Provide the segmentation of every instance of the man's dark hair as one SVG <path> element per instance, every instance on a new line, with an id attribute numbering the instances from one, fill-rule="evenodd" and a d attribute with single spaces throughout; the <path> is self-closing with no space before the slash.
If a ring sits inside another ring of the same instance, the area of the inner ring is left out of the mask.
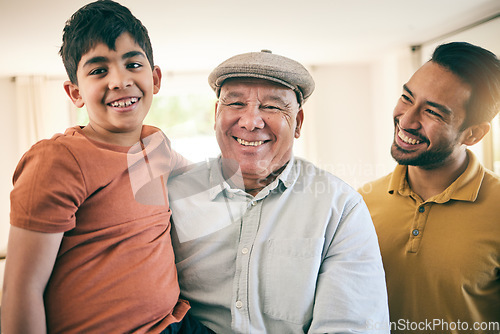
<path id="1" fill-rule="evenodd" d="M 116 2 L 109 0 L 98 0 L 98 1 L 88 4 L 76 11 L 66 23 L 63 32 L 63 42 L 59 52 L 62 58 L 66 71 L 71 82 L 77 84 L 77 72 L 78 64 L 83 56 L 99 43 L 103 43 L 107 45 L 109 49 L 115 50 L 115 43 L 117 38 L 124 32 L 128 32 L 139 46 L 143 49 L 152 68 L 154 67 L 152 48 L 147 29 L 142 24 L 130 11 L 129 9 Z"/>
<path id="2" fill-rule="evenodd" d="M 500 109 L 500 62 L 496 55 L 487 50 L 472 44 L 464 42 L 453 42 L 438 46 L 435 50 L 430 61 L 439 64 L 452 72 L 459 77 L 467 84 L 471 87 L 471 95 L 466 107 L 467 114 L 463 125 L 463 129 L 469 126 L 492 120 Z"/>

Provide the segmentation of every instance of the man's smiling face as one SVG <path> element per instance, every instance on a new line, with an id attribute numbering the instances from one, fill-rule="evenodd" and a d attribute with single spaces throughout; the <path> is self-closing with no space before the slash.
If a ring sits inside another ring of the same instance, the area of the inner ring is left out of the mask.
<path id="1" fill-rule="evenodd" d="M 280 170 L 291 158 L 294 138 L 299 138 L 303 117 L 303 112 L 297 101 L 294 91 L 277 83 L 261 79 L 242 78 L 228 80 L 223 84 L 217 105 L 215 127 L 217 140 L 221 150 L 223 158 L 237 161 L 241 169 L 244 180 L 264 180 L 271 174 Z"/>
<path id="2" fill-rule="evenodd" d="M 466 105 L 470 97 L 471 91 L 469 86 L 453 73 L 440 65 L 429 61 L 417 71 L 403 87 L 403 93 L 394 110 L 395 135 L 391 151 L 393 158 L 400 164 L 435 168 L 447 163 L 450 159 L 454 159 L 462 144 L 463 125 L 466 117 Z"/>

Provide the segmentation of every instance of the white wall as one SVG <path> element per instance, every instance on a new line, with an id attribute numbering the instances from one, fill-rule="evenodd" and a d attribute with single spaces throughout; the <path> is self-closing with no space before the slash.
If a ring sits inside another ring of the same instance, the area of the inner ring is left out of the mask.
<path id="1" fill-rule="evenodd" d="M 380 173 L 377 177 L 384 175 L 395 167 L 395 163 L 390 155 L 390 147 L 393 141 L 394 135 L 393 110 L 402 93 L 402 87 L 409 79 L 418 66 L 415 62 L 414 56 L 410 48 L 410 47 L 399 49 L 388 52 L 385 57 L 377 59 L 373 62 L 371 88 L 373 91 L 373 113 L 375 134 L 372 142 L 375 153 L 375 163 L 380 166 Z"/>
<path id="2" fill-rule="evenodd" d="M 316 66 L 311 70 L 316 83 L 316 88 L 310 99 L 304 106 L 304 131 L 303 136 L 306 150 L 304 154 L 306 158 L 350 183 L 356 185 L 373 176 L 372 162 L 374 161 L 374 153 L 370 141 L 373 136 L 372 120 L 372 92 L 370 88 L 371 69 L 368 64 L 341 64 L 337 65 Z"/>
<path id="3" fill-rule="evenodd" d="M 310 99 L 304 106 L 305 115 L 301 149 L 297 154 L 302 156 L 341 178 L 355 188 L 361 187 L 365 183 L 388 173 L 394 168 L 395 164 L 390 155 L 390 148 L 393 138 L 393 128 L 392 111 L 401 93 L 401 87 L 414 71 L 414 59 L 409 47 L 401 50 L 388 51 L 386 55 L 369 63 L 325 65 L 312 67 L 311 71 L 316 83 L 316 89 Z"/>

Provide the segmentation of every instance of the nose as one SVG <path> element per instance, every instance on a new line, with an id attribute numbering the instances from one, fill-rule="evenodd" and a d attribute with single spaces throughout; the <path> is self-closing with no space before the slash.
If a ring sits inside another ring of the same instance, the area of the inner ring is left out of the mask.
<path id="1" fill-rule="evenodd" d="M 259 106 L 255 105 L 248 105 L 245 109 L 241 111 L 240 117 L 238 123 L 240 127 L 244 128 L 249 131 L 253 131 L 257 129 L 262 129 L 265 125 Z"/>
<path id="2" fill-rule="evenodd" d="M 421 127 L 420 120 L 420 114 L 418 106 L 414 105 L 395 112 L 399 125 L 403 129 L 418 129 Z"/>
<path id="3" fill-rule="evenodd" d="M 114 90 L 119 89 L 123 89 L 131 85 L 132 83 L 130 72 L 125 69 L 122 69 L 116 68 L 114 69 L 109 69 L 108 77 L 109 79 L 109 83 L 108 85 L 109 89 Z"/>

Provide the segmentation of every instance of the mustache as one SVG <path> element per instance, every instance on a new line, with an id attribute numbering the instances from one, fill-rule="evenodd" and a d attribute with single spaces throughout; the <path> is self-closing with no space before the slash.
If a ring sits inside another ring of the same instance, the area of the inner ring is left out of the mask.
<path id="1" fill-rule="evenodd" d="M 406 129 L 400 126 L 399 122 L 396 118 L 394 121 L 395 125 L 395 128 L 398 128 L 416 137 L 421 141 L 426 143 L 430 143 L 429 142 L 428 138 L 421 134 L 416 130 L 412 129 Z"/>

